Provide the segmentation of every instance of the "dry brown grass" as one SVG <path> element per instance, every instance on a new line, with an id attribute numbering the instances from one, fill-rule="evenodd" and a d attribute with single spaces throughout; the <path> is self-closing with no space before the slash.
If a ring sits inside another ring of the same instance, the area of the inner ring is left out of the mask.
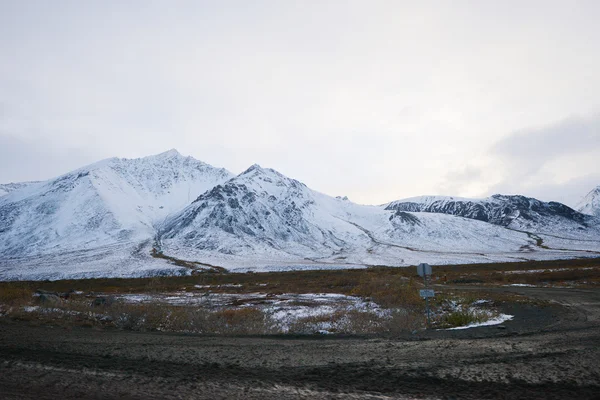
<path id="1" fill-rule="evenodd" d="M 289 333 L 304 334 L 314 334 L 322 331 L 326 331 L 330 333 L 357 334 L 372 334 L 385 332 L 387 327 L 388 320 L 371 312 L 356 310 L 350 310 L 348 311 L 338 311 L 331 314 L 327 314 L 304 317 L 297 320 L 290 324 L 289 329 Z"/>
<path id="2" fill-rule="evenodd" d="M 384 319 L 370 312 L 345 311 L 321 317 L 310 317 L 298 320 L 291 330 L 296 333 L 312 332 L 327 324 L 337 332 L 352 333 L 396 333 L 415 330 L 424 326 L 424 302 L 417 292 L 422 286 L 422 279 L 417 276 L 415 267 L 403 268 L 378 267 L 358 270 L 326 270 L 233 274 L 210 273 L 181 277 L 159 277 L 140 279 L 97 279 L 44 282 L 0 282 L 0 306 L 13 310 L 11 317 L 47 323 L 79 324 L 85 326 L 109 326 L 121 329 L 140 330 L 159 330 L 227 334 L 256 334 L 273 333 L 273 323 L 261 310 L 246 306 L 244 300 L 227 310 L 209 310 L 196 307 L 174 306 L 163 304 L 134 304 L 121 302 L 99 307 L 90 306 L 95 294 L 160 293 L 176 291 L 207 291 L 221 293 L 252 293 L 259 292 L 273 295 L 285 293 L 336 293 L 356 296 L 373 301 L 392 313 Z M 482 289 L 489 285 L 502 285 L 516 283 L 561 285 L 566 284 L 600 284 L 600 259 L 584 259 L 563 261 L 487 264 L 455 266 L 434 266 L 434 272 L 438 279 L 433 283 L 442 283 L 445 275 L 448 284 L 456 286 L 457 281 L 482 281 Z M 438 285 L 432 307 L 442 307 L 445 300 L 461 298 L 466 303 L 483 298 L 491 298 L 495 301 L 525 301 L 514 294 L 447 290 Z M 44 305 L 36 312 L 24 312 L 21 307 L 33 303 L 32 295 L 36 289 L 62 293 L 73 289 L 91 293 L 90 297 L 76 295 L 55 305 Z M 530 269 L 545 270 L 539 273 L 508 273 L 512 271 L 525 271 Z"/>
<path id="3" fill-rule="evenodd" d="M 426 318 L 422 306 L 420 309 L 414 308 L 409 310 L 405 309 L 397 309 L 392 312 L 391 317 L 386 322 L 384 331 L 389 335 L 394 335 L 406 332 L 412 332 L 424 328 L 426 324 Z"/>
<path id="4" fill-rule="evenodd" d="M 482 322 L 488 319 L 486 315 L 469 310 L 462 310 L 460 311 L 454 311 L 443 316 L 439 324 L 439 328 L 448 328 L 469 325 L 469 324 L 478 323 Z"/>
<path id="5" fill-rule="evenodd" d="M 247 307 L 239 309 L 227 309 L 210 314 L 208 320 L 208 325 L 212 333 L 229 334 L 266 334 L 271 332 L 269 325 L 264 313 L 256 308 Z"/>
<path id="6" fill-rule="evenodd" d="M 4 304 L 10 306 L 16 306 L 28 304 L 32 299 L 33 291 L 26 287 L 12 286 L 8 286 L 0 289 L 0 304 Z"/>
<path id="7" fill-rule="evenodd" d="M 387 308 L 396 307 L 412 308 L 421 304 L 422 300 L 419 296 L 419 287 L 414 279 L 401 276 L 393 276 L 395 275 L 383 276 L 374 274 L 371 276 L 366 276 L 353 286 L 349 294 L 371 299 L 380 305 Z"/>
<path id="8" fill-rule="evenodd" d="M 74 289 L 86 292 L 121 293 L 164 292 L 179 290 L 195 290 L 193 285 L 211 285 L 211 291 L 218 292 L 240 293 L 258 291 L 269 293 L 333 293 L 350 294 L 358 292 L 357 286 L 369 286 L 371 281 L 387 283 L 401 287 L 412 279 L 414 287 L 421 285 L 421 279 L 417 276 L 415 267 L 398 268 L 384 267 L 375 267 L 367 269 L 295 271 L 263 273 L 208 273 L 189 276 L 124 279 L 118 278 L 23 282 L 0 282 L 0 293 L 10 288 L 18 287 L 34 292 L 37 288 L 49 291 L 64 292 Z M 445 276 L 449 285 L 469 280 L 486 284 L 553 282 L 567 282 L 600 284 L 600 258 L 528 262 L 433 266 L 433 270 L 437 280 L 433 283 L 442 283 Z M 554 270 L 567 267 L 568 271 L 537 274 L 507 274 L 508 271 L 539 269 Z M 218 288 L 217 285 L 240 284 L 239 288 L 226 287 Z M 582 268 L 594 268 L 589 271 Z M 267 282 L 267 286 L 259 285 Z"/>
<path id="9" fill-rule="evenodd" d="M 84 298 L 65 300 L 57 304 L 47 305 L 42 304 L 33 309 L 25 309 L 21 307 L 12 307 L 9 318 L 63 326 L 110 327 L 119 329 L 137 331 L 163 331 L 205 333 L 214 334 L 264 334 L 271 333 L 272 329 L 265 317 L 264 313 L 257 309 L 248 307 L 238 309 L 210 310 L 196 307 L 184 306 L 176 306 L 159 303 L 128 303 L 120 301 L 100 306 L 93 306 L 92 300 Z"/>

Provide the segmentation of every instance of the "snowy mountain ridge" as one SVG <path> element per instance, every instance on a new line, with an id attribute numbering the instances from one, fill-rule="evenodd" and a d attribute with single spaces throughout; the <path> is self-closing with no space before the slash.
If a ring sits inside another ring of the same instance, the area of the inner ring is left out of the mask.
<path id="1" fill-rule="evenodd" d="M 439 264 L 563 258 L 600 255 L 600 226 L 594 217 L 581 214 L 559 203 L 547 203 L 521 196 L 493 196 L 487 199 L 466 199 L 454 197 L 425 196 L 390 203 L 384 206 L 357 205 L 346 198 L 335 198 L 313 190 L 301 182 L 256 164 L 237 176 L 171 150 L 161 154 L 135 159 L 109 158 L 44 182 L 25 186 L 0 197 L 0 279 L 47 279 L 192 273 L 190 269 L 170 264 L 168 257 L 191 261 L 195 266 L 212 265 L 235 271 L 259 271 L 306 268 L 350 268 L 377 265 L 400 266 L 424 262 Z M 152 253 L 162 254 L 168 258 L 151 258 Z"/>
<path id="2" fill-rule="evenodd" d="M 53 179 L 14 191 L 0 198 L 0 277 L 3 267 L 21 264 L 29 265 L 41 257 L 51 256 L 55 259 L 64 253 L 77 254 L 77 263 L 99 264 L 96 268 L 102 268 L 101 264 L 106 257 L 113 259 L 112 264 L 126 263 L 131 254 L 143 244 L 148 247 L 156 233 L 155 225 L 160 224 L 166 216 L 183 208 L 197 195 L 230 178 L 232 174 L 226 170 L 213 167 L 190 157 L 184 157 L 174 150 L 157 155 L 136 159 L 110 158 L 81 168 Z M 65 256 L 64 264 L 68 267 L 70 263 Z M 117 250 L 109 250 L 116 246 Z"/>
<path id="3" fill-rule="evenodd" d="M 536 199 L 518 195 L 502 195 L 498 194 L 484 199 L 471 199 L 455 197 L 425 196 L 396 201 L 389 203 L 384 207 L 388 210 L 440 213 L 453 215 L 483 221 L 513 229 L 547 233 L 559 231 L 563 234 L 578 236 L 590 225 L 596 225 L 597 221 L 560 203 L 554 202 L 544 202 Z"/>
<path id="4" fill-rule="evenodd" d="M 592 190 L 577 204 L 576 209 L 581 213 L 595 216 L 600 218 L 600 186 L 599 186 Z"/>
<path id="5" fill-rule="evenodd" d="M 560 240 L 556 238 L 544 238 L 477 219 L 413 209 L 406 210 L 356 204 L 346 199 L 334 198 L 312 190 L 297 180 L 291 179 L 273 170 L 254 165 L 236 177 L 199 196 L 191 205 L 166 220 L 158 235 L 160 248 L 164 253 L 186 259 L 197 260 L 235 270 L 325 267 L 339 265 L 390 265 L 399 266 L 426 260 L 437 263 L 462 262 L 481 262 L 496 260 L 554 257 L 567 254 L 541 243 Z M 599 241 L 583 244 L 584 252 L 593 247 L 600 248 L 600 232 L 593 230 L 586 236 Z M 569 252 L 578 248 L 561 242 L 562 250 Z M 561 208 L 555 204 L 542 218 Z M 558 216 L 549 224 L 564 223 Z M 505 196 L 498 196 L 494 201 L 505 202 Z M 441 199 L 429 198 L 434 203 Z"/>
<path id="6" fill-rule="evenodd" d="M 25 182 L 16 182 L 4 184 L 0 184 L 0 197 L 4 196 L 11 192 L 19 190 L 29 186 L 34 185 L 41 183 L 40 181 L 29 181 Z"/>

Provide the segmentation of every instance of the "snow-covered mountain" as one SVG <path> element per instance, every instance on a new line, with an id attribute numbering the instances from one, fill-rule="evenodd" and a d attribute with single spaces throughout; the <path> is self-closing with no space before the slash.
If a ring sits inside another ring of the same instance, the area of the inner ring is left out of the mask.
<path id="1" fill-rule="evenodd" d="M 400 210 L 355 204 L 343 198 L 334 198 L 312 190 L 297 180 L 291 179 L 273 170 L 254 165 L 238 176 L 202 195 L 181 212 L 167 219 L 159 234 L 160 249 L 166 254 L 223 266 L 233 269 L 309 268 L 315 265 L 405 265 L 422 261 L 440 263 L 509 260 L 516 258 L 557 257 L 558 250 L 539 245 L 544 241 L 527 233 L 508 229 L 482 221 L 449 215 L 424 212 L 413 213 Z"/>
<path id="2" fill-rule="evenodd" d="M 454 198 L 426 197 L 394 202 L 383 207 L 359 205 L 341 197 L 330 197 L 276 171 L 255 165 L 237 176 L 171 150 L 162 154 L 136 159 L 107 159 L 48 181 L 24 186 L 0 197 L 0 279 L 45 279 L 190 273 L 189 269 L 169 263 L 173 258 L 192 262 L 193 268 L 206 264 L 238 271 L 309 268 L 346 268 L 378 265 L 401 266 L 425 262 L 439 264 L 561 258 L 600 255 L 600 225 L 597 218 L 579 213 L 559 203 L 546 203 L 520 196 L 496 196 L 479 200 Z M 150 257 L 157 252 L 165 257 Z"/>
<path id="3" fill-rule="evenodd" d="M 577 205 L 576 208 L 581 213 L 595 216 L 600 218 L 600 185 L 587 194 Z"/>
<path id="4" fill-rule="evenodd" d="M 389 210 L 437 213 L 448 214 L 483 221 L 513 229 L 542 233 L 554 233 L 559 232 L 564 235 L 573 235 L 577 237 L 591 225 L 595 225 L 597 221 L 590 217 L 574 210 L 563 204 L 555 202 L 545 202 L 532 198 L 516 195 L 501 195 L 497 194 L 485 199 L 473 199 L 454 197 L 432 196 L 424 196 L 391 202 L 384 207 Z"/>
<path id="5" fill-rule="evenodd" d="M 38 263 L 46 257 L 64 254 L 65 268 L 69 268 L 68 255 L 77 254 L 77 263 L 100 261 L 109 256 L 127 262 L 132 252 L 140 252 L 141 247 L 149 247 L 156 232 L 155 226 L 163 221 L 166 216 L 184 207 L 201 193 L 229 179 L 232 175 L 226 170 L 213 167 L 190 157 L 182 157 L 175 149 L 161 154 L 137 159 L 111 158 L 79 169 L 48 181 L 16 190 L 0 198 L 0 278 L 3 270 L 13 265 L 23 265 L 22 269 L 26 269 L 33 263 Z M 81 258 L 84 253 L 90 255 L 89 259 Z M 143 251 L 149 253 L 149 248 Z"/>
<path id="6" fill-rule="evenodd" d="M 22 189 L 26 187 L 40 183 L 39 181 L 29 181 L 27 182 L 20 182 L 14 183 L 0 184 L 0 197 L 1 197 L 11 192 Z"/>

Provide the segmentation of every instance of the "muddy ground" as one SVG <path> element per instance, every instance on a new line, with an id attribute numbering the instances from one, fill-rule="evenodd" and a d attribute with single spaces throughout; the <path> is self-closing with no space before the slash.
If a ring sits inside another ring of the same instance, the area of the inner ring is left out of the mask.
<path id="1" fill-rule="evenodd" d="M 5 399 L 193 399 L 243 398 L 248 399 L 277 399 L 420 398 L 585 399 L 600 398 L 600 289 L 498 288 L 489 290 L 512 291 L 552 303 L 543 305 L 515 303 L 505 305 L 503 312 L 515 315 L 514 320 L 503 324 L 504 328 L 484 327 L 453 331 L 429 331 L 389 338 L 325 336 L 229 337 L 119 331 L 39 326 L 2 319 L 0 323 L 0 398 Z"/>

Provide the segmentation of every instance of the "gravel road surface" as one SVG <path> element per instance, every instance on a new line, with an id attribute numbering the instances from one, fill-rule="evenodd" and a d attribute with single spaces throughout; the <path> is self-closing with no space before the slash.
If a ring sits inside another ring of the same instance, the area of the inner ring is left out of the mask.
<path id="1" fill-rule="evenodd" d="M 505 323 L 504 328 L 486 327 L 454 331 L 430 331 L 390 338 L 320 336 L 314 337 L 225 337 L 75 328 L 69 329 L 45 326 L 33 326 L 28 322 L 0 321 L 0 399 L 243 399 L 305 399 L 324 398 L 407 399 L 411 398 L 440 399 L 464 398 L 469 399 L 587 399 L 600 398 L 600 289 L 497 288 L 490 290 L 510 291 L 552 302 L 546 306 L 508 304 L 503 311 L 515 315 L 514 320 Z"/>

